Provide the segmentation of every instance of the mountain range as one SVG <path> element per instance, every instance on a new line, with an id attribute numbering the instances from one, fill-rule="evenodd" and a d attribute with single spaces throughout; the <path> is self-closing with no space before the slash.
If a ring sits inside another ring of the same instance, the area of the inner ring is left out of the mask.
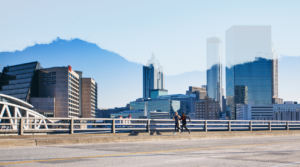
<path id="1" fill-rule="evenodd" d="M 79 39 L 65 40 L 58 38 L 57 39 L 48 44 L 36 44 L 21 51 L 9 52 L 1 52 L 0 55 L 1 60 L 0 63 L 0 69 L 8 65 L 14 65 L 36 61 L 40 62 L 43 68 L 72 65 L 72 70 L 83 71 L 83 77 L 93 77 L 98 84 L 98 104 L 99 108 L 104 108 L 121 107 L 138 98 L 142 97 L 142 74 L 143 66 L 144 65 L 128 61 L 124 58 L 116 53 L 103 49 L 94 44 Z M 205 79 L 204 72 L 195 71 L 173 76 L 165 76 L 165 86 L 169 91 L 169 93 L 176 94 L 184 94 L 190 85 L 199 86 L 205 84 Z M 199 75 L 199 77 L 192 77 Z"/>
<path id="2" fill-rule="evenodd" d="M 0 69 L 8 65 L 14 65 L 36 61 L 40 62 L 43 68 L 46 68 L 58 66 L 66 66 L 71 65 L 73 70 L 83 71 L 83 77 L 93 77 L 98 84 L 98 104 L 99 108 L 106 108 L 121 107 L 138 98 L 142 97 L 142 75 L 143 65 L 138 63 L 128 61 L 123 57 L 116 53 L 101 48 L 95 44 L 84 41 L 79 39 L 65 40 L 58 38 L 57 39 L 48 44 L 36 44 L 21 51 L 9 52 L 0 52 Z M 284 98 L 284 100 L 291 100 L 300 101 L 299 95 L 300 91 L 299 87 L 300 81 L 299 77 L 300 65 L 299 67 L 300 57 L 282 56 L 279 60 L 279 97 Z M 169 92 L 169 94 L 184 94 L 189 86 L 200 86 L 206 84 L 206 71 L 193 71 L 171 76 L 165 75 L 165 87 Z"/>

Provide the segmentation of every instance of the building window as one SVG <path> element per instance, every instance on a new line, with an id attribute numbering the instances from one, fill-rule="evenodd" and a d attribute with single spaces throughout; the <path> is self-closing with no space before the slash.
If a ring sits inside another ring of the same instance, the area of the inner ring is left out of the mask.
<path id="1" fill-rule="evenodd" d="M 52 84 L 56 84 L 56 81 L 52 81 Z"/>
<path id="2" fill-rule="evenodd" d="M 51 76 L 51 73 L 47 73 L 47 76 Z"/>
<path id="3" fill-rule="evenodd" d="M 56 78 L 56 76 L 53 76 L 52 79 L 55 80 Z"/>
<path id="4" fill-rule="evenodd" d="M 51 84 L 51 81 L 49 81 L 48 84 Z"/>
<path id="5" fill-rule="evenodd" d="M 52 75 L 56 75 L 56 72 L 52 72 Z"/>
<path id="6" fill-rule="evenodd" d="M 47 85 L 47 82 L 44 82 L 44 85 Z"/>

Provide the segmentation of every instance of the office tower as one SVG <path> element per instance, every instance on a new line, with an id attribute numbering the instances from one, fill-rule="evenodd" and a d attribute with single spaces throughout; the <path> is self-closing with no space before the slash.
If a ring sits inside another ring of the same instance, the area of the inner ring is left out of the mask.
<path id="1" fill-rule="evenodd" d="M 204 99 L 199 100 L 194 103 L 196 111 L 195 112 L 195 118 L 197 119 L 204 120 L 208 119 L 209 120 L 219 120 L 220 114 L 219 116 L 220 106 L 220 102 L 214 100 L 208 97 L 204 97 L 206 98 Z"/>
<path id="2" fill-rule="evenodd" d="M 272 46 L 271 37 L 271 26 L 233 26 L 226 31 L 226 98 L 227 104 L 226 108 L 229 119 L 236 119 L 236 104 L 238 103 L 243 104 L 254 103 L 254 105 L 268 105 L 272 104 L 272 99 L 274 96 L 278 96 L 278 70 L 276 53 Z"/>
<path id="3" fill-rule="evenodd" d="M 12 96 L 13 97 L 17 98 L 26 102 L 30 102 L 30 98 L 33 96 L 37 96 L 38 94 L 38 85 L 37 83 L 38 77 L 37 71 L 42 68 L 39 62 L 33 62 L 24 64 L 17 65 L 4 67 L 2 73 L 0 80 L 0 93 Z"/>
<path id="4" fill-rule="evenodd" d="M 39 70 L 39 96 L 41 99 L 45 97 L 54 98 L 55 102 L 55 112 L 54 117 L 80 117 L 79 108 L 80 101 L 79 100 L 79 76 L 76 72 L 72 70 L 71 66 L 66 67 L 56 67 L 43 69 Z M 39 102 L 37 97 L 36 101 L 35 101 L 38 105 L 34 107 L 40 109 L 42 103 L 40 100 Z"/>
<path id="5" fill-rule="evenodd" d="M 272 70 L 273 68 L 272 72 L 273 86 L 272 92 L 273 98 L 277 98 L 279 97 L 278 92 L 278 55 L 276 51 L 273 46 L 273 42 L 272 44 L 272 51 L 273 57 Z"/>
<path id="6" fill-rule="evenodd" d="M 82 90 L 81 88 L 82 94 L 82 118 L 94 118 L 96 117 L 97 101 L 97 83 L 91 78 L 82 78 Z"/>
<path id="7" fill-rule="evenodd" d="M 160 64 L 158 60 L 155 59 L 155 56 L 153 52 L 151 59 L 148 62 L 146 66 L 143 66 L 143 98 L 150 98 L 151 96 L 151 90 L 156 89 L 164 89 L 164 79 L 163 68 Z"/>
<path id="8" fill-rule="evenodd" d="M 71 66 L 65 67 L 42 68 L 39 62 L 33 62 L 17 65 L 4 67 L 2 73 L 0 73 L 0 93 L 1 93 L 15 97 L 30 103 L 34 106 L 34 110 L 48 117 L 79 117 L 83 116 L 85 118 L 95 117 L 95 111 L 97 107 L 97 84 L 92 78 L 82 78 L 82 72 L 80 71 L 73 71 Z M 82 83 L 82 79 L 86 83 Z M 84 92 L 84 97 L 81 96 Z M 82 91 L 83 87 L 85 91 Z M 85 105 L 83 109 L 83 104 Z"/>
<path id="9" fill-rule="evenodd" d="M 220 102 L 220 111 L 222 111 L 222 68 L 221 64 L 222 60 L 221 54 L 222 50 L 221 40 L 216 37 L 212 37 L 207 39 L 207 91 L 208 97 L 216 101 Z"/>
<path id="10" fill-rule="evenodd" d="M 83 72 L 81 71 L 75 71 L 79 76 L 79 115 L 82 116 L 82 80 Z"/>

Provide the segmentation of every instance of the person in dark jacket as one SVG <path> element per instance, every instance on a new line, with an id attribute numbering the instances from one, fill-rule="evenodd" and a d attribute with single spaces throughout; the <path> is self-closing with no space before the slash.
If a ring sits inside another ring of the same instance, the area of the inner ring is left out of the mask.
<path id="1" fill-rule="evenodd" d="M 173 122 L 175 119 L 175 130 L 173 134 L 175 135 L 178 128 L 179 131 L 180 127 L 180 119 L 181 119 L 179 115 L 178 116 L 178 112 L 175 112 L 175 114 L 173 118 Z"/>
<path id="2" fill-rule="evenodd" d="M 183 126 L 190 134 L 191 131 L 187 128 L 186 123 L 186 119 L 188 118 L 191 123 L 190 117 L 186 116 L 185 113 L 182 113 L 182 115 L 180 119 L 182 122 L 181 134 L 183 131 Z"/>

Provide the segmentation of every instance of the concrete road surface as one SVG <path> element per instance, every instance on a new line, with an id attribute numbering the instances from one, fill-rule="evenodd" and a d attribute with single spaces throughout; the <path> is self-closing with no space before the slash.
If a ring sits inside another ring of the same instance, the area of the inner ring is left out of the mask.
<path id="1" fill-rule="evenodd" d="M 32 147 L 4 148 L 0 149 L 0 166 L 62 166 L 103 166 L 107 167 L 112 166 L 120 167 L 151 166 L 163 167 L 204 166 L 268 166 L 276 167 L 283 166 L 300 166 L 300 136 L 285 136 L 283 137 L 269 137 L 210 139 L 193 140 L 161 141 L 142 142 L 120 143 L 96 144 L 61 146 L 40 146 Z"/>

